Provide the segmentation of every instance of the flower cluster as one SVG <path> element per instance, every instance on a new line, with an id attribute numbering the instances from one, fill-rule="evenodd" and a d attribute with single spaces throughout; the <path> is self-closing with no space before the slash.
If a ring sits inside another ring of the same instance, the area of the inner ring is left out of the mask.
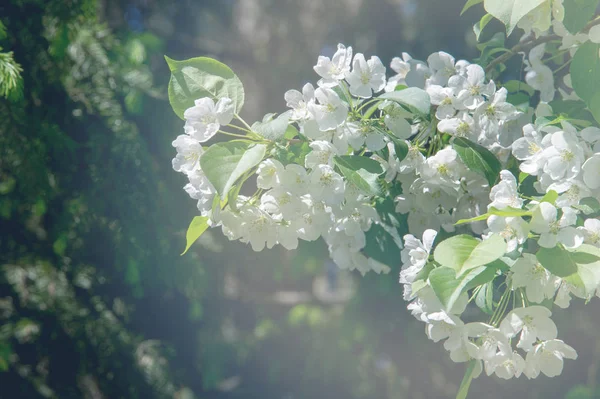
<path id="1" fill-rule="evenodd" d="M 588 300 L 600 294 L 600 146 L 600 130 L 590 120 L 571 118 L 549 102 L 559 93 L 563 100 L 579 101 L 566 76 L 557 91 L 546 44 L 531 46 L 525 61 L 525 83 L 499 85 L 487 78 L 483 67 L 438 51 L 422 62 L 405 53 L 390 62 L 394 75 L 386 79 L 386 69 L 377 56 L 366 57 L 341 44 L 331 58 L 320 56 L 314 69 L 321 79 L 284 95 L 288 110 L 277 117 L 271 113 L 251 127 L 236 114 L 237 101 L 225 95 L 200 98 L 183 112 L 185 133 L 172 142 L 177 151 L 172 168 L 187 175 L 186 192 L 196 201 L 207 226 L 220 227 L 227 238 L 249 244 L 255 252 L 278 245 L 295 250 L 300 240 L 324 240 L 335 263 L 343 269 L 382 273 L 401 263 L 400 279 L 411 314 L 426 324 L 426 335 L 435 342 L 441 341 L 454 362 L 472 361 L 475 377 L 483 371 L 507 379 L 523 375 L 534 379 L 541 373 L 551 377 L 561 373 L 564 360 L 578 357 L 574 349 L 560 340 L 552 317 L 551 306 L 568 307 L 572 296 Z M 519 26 L 534 38 L 553 33 L 562 39 L 558 51 L 569 52 L 586 41 L 599 42 L 600 28 L 573 35 L 562 26 L 562 1 L 546 1 L 523 17 Z M 218 143 L 204 149 L 202 145 L 218 133 L 235 137 L 228 148 Z M 484 321 L 467 322 L 463 315 L 471 302 L 481 309 Z M 252 175 L 256 181 L 254 194 L 239 191 Z M 530 91 L 535 107 L 514 94 L 520 90 Z M 394 251 L 391 262 L 380 253 Z M 219 153 L 226 165 L 212 162 Z"/>

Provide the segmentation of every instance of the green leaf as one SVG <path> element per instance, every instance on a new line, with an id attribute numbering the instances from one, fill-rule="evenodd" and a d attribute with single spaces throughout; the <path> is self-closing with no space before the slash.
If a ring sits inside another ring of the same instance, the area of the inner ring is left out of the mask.
<path id="1" fill-rule="evenodd" d="M 579 100 L 554 100 L 549 103 L 554 113 L 557 115 L 583 120 L 593 121 L 595 119 L 590 112 L 584 107 L 583 101 Z"/>
<path id="2" fill-rule="evenodd" d="M 232 100 L 235 112 L 239 114 L 244 102 L 244 91 L 242 83 L 229 67 L 211 58 L 201 57 L 181 61 L 177 61 L 164 56 L 171 72 L 171 77 L 168 88 L 169 101 L 175 113 L 182 119 L 185 110 L 193 106 L 196 99 L 208 97 L 216 101 L 226 96 Z"/>
<path id="3" fill-rule="evenodd" d="M 452 145 L 467 168 L 487 178 L 490 187 L 493 186 L 497 179 L 502 168 L 501 164 L 495 156 L 488 150 L 482 146 L 462 137 L 456 137 L 453 141 Z"/>
<path id="4" fill-rule="evenodd" d="M 484 56 L 490 56 L 491 49 L 500 51 L 505 50 L 505 34 L 502 32 L 497 32 L 487 41 L 476 45 L 476 48 L 486 54 L 482 54 L 482 58 L 487 58 Z M 488 52 L 484 52 L 485 49 Z"/>
<path id="5" fill-rule="evenodd" d="M 488 264 L 498 259 L 504 255 L 506 251 L 506 244 L 504 240 L 501 236 L 495 234 L 491 235 L 487 240 L 480 241 L 470 235 L 463 234 L 451 237 L 439 243 L 434 252 L 434 260 L 443 266 L 449 267 L 455 270 L 459 276 L 471 269 Z"/>
<path id="6" fill-rule="evenodd" d="M 529 107 L 530 101 L 530 96 L 523 92 L 519 92 L 517 93 L 512 93 L 514 94 L 509 93 L 507 96 L 507 102 L 513 105 L 519 110 L 523 112 L 525 112 L 528 107 Z"/>
<path id="7" fill-rule="evenodd" d="M 518 80 L 510 80 L 503 84 L 502 87 L 506 88 L 509 93 L 517 93 L 521 91 L 526 92 L 529 96 L 533 96 L 535 93 L 535 89 L 526 83 Z"/>
<path id="8" fill-rule="evenodd" d="M 428 286 L 429 285 L 427 281 L 428 280 L 416 280 L 411 283 L 411 294 L 414 295 L 424 288 Z"/>
<path id="9" fill-rule="evenodd" d="M 426 91 L 415 87 L 410 87 L 399 91 L 390 92 L 382 94 L 379 98 L 391 100 L 406 106 L 416 111 L 422 115 L 428 115 L 431 107 L 430 97 Z"/>
<path id="10" fill-rule="evenodd" d="M 500 260 L 496 260 L 484 266 L 480 266 L 484 268 L 484 269 L 472 277 L 467 283 L 465 287 L 464 291 L 470 290 L 487 283 L 493 280 L 496 276 L 498 270 L 508 270 L 509 268 L 505 263 Z M 478 270 L 479 268 L 471 269 L 473 270 Z M 467 275 L 471 273 L 469 272 Z"/>
<path id="11" fill-rule="evenodd" d="M 468 0 L 461 11 L 460 15 L 464 14 L 466 11 L 475 5 L 482 3 L 483 3 L 484 0 Z"/>
<path id="12" fill-rule="evenodd" d="M 491 280 L 489 283 L 484 284 L 477 294 L 475 298 L 475 304 L 485 313 L 491 315 L 493 314 L 493 285 Z"/>
<path id="13" fill-rule="evenodd" d="M 510 35 L 520 20 L 527 14 L 538 6 L 545 2 L 547 0 L 484 0 L 484 7 L 487 12 L 491 14 L 505 24 L 507 33 L 507 35 Z"/>
<path id="14" fill-rule="evenodd" d="M 428 280 L 434 292 L 448 313 L 449 313 L 462 293 L 491 281 L 495 278 L 497 269 L 492 267 L 480 266 L 470 270 L 461 276 L 457 276 L 454 269 L 447 267 L 439 267 L 434 269 L 429 273 Z"/>
<path id="15" fill-rule="evenodd" d="M 587 244 L 583 244 L 571 251 L 571 255 L 574 261 L 578 264 L 585 264 L 594 263 L 600 261 L 600 249 L 592 245 Z"/>
<path id="16" fill-rule="evenodd" d="M 376 195 L 380 193 L 379 185 L 377 181 L 377 177 L 384 172 L 382 165 L 378 162 L 367 157 L 355 155 L 345 155 L 341 156 L 335 156 L 334 161 L 346 179 L 362 191 L 370 195 Z"/>
<path id="17" fill-rule="evenodd" d="M 279 161 L 285 166 L 292 163 L 304 165 L 305 158 L 308 153 L 310 153 L 311 149 L 307 141 L 299 141 L 291 144 L 287 149 L 282 146 L 277 146 L 273 155 Z"/>
<path id="18" fill-rule="evenodd" d="M 588 253 L 582 252 L 575 252 L 571 254 L 571 257 L 575 263 L 580 264 L 587 264 L 594 263 L 600 261 L 600 256 Z"/>
<path id="19" fill-rule="evenodd" d="M 570 254 L 571 259 L 577 263 L 577 271 L 569 276 L 563 277 L 566 281 L 580 288 L 584 289 L 586 297 L 594 294 L 598 285 L 600 282 L 600 261 L 594 259 L 600 258 L 600 249 L 591 245 L 583 244 L 573 251 Z"/>
<path id="20" fill-rule="evenodd" d="M 556 200 L 558 199 L 559 195 L 556 191 L 552 190 L 549 190 L 540 200 L 540 202 L 547 202 L 553 204 L 555 204 Z"/>
<path id="21" fill-rule="evenodd" d="M 435 266 L 433 262 L 429 262 L 425 264 L 425 265 L 417 274 L 414 281 L 425 280 L 427 280 L 429 275 L 431 271 L 435 269 Z"/>
<path id="22" fill-rule="evenodd" d="M 391 267 L 396 266 L 399 262 L 399 258 L 398 256 L 400 249 L 391 235 L 378 223 L 373 223 L 370 228 L 365 234 L 366 240 L 366 245 L 363 251 L 364 255 L 375 260 Z"/>
<path id="23" fill-rule="evenodd" d="M 591 101 L 600 90 L 600 58 L 599 54 L 600 48 L 600 44 L 596 44 L 591 42 L 586 42 L 578 48 L 572 59 L 570 70 L 573 88 L 576 94 L 589 105 Z"/>
<path id="24" fill-rule="evenodd" d="M 515 217 L 532 216 L 532 211 L 509 207 L 501 209 L 498 209 L 494 207 L 491 207 L 488 212 L 482 215 L 473 218 L 467 219 L 462 219 L 456 222 L 455 225 L 474 222 L 479 221 L 486 220 L 492 215 L 507 217 Z"/>
<path id="25" fill-rule="evenodd" d="M 397 161 L 400 162 L 405 159 L 405 158 L 408 154 L 409 150 L 409 148 L 406 142 L 402 140 L 394 139 L 392 137 L 392 142 L 393 142 L 396 155 Z"/>
<path id="26" fill-rule="evenodd" d="M 288 126 L 286 129 L 284 136 L 285 139 L 290 140 L 291 140 L 298 136 L 299 133 L 296 127 L 292 125 L 288 125 Z"/>
<path id="27" fill-rule="evenodd" d="M 598 92 L 592 97 L 588 103 L 588 107 L 596 122 L 600 123 L 600 92 Z"/>
<path id="28" fill-rule="evenodd" d="M 586 215 L 592 215 L 600 212 L 600 202 L 594 197 L 587 197 L 582 199 L 581 199 L 578 205 L 573 205 L 572 207 L 581 211 Z"/>
<path id="29" fill-rule="evenodd" d="M 227 203 L 229 204 L 230 208 L 236 211 L 238 210 L 237 205 L 237 199 L 239 195 L 240 190 L 242 186 L 242 182 L 241 184 L 234 185 L 232 189 L 228 192 L 227 199 Z"/>
<path id="30" fill-rule="evenodd" d="M 518 177 L 518 181 L 520 185 L 528 176 L 530 176 L 529 174 L 524 172 L 520 172 Z"/>
<path id="31" fill-rule="evenodd" d="M 595 15 L 596 10 L 600 0 L 563 0 L 564 16 L 563 23 L 565 27 L 570 33 L 575 34 L 579 33 Z"/>
<path id="32" fill-rule="evenodd" d="M 473 30 L 475 34 L 477 40 L 478 42 L 481 34 L 481 33 L 485 27 L 491 20 L 493 17 L 492 15 L 488 13 L 483 16 L 478 22 L 473 25 Z"/>
<path id="33" fill-rule="evenodd" d="M 191 222 L 186 233 L 186 245 L 185 249 L 181 255 L 184 255 L 189 249 L 194 242 L 207 230 L 208 226 L 208 217 L 196 216 Z"/>
<path id="34" fill-rule="evenodd" d="M 483 266 L 471 270 L 461 278 L 457 278 L 455 270 L 448 267 L 438 267 L 431 271 L 429 275 L 429 282 L 434 292 L 448 313 L 452 308 L 464 290 L 469 281 L 487 269 Z"/>
<path id="35" fill-rule="evenodd" d="M 568 251 L 558 246 L 551 248 L 540 248 L 536 254 L 536 257 L 542 266 L 556 276 L 563 277 L 569 276 L 579 271 L 576 264 Z"/>
<path id="36" fill-rule="evenodd" d="M 256 132 L 261 136 L 268 140 L 275 141 L 281 139 L 286 133 L 288 128 L 289 118 L 290 114 L 286 112 L 282 114 L 275 118 L 275 114 L 269 114 L 265 115 L 262 122 L 255 122 L 251 127 L 252 131 Z"/>
<path id="37" fill-rule="evenodd" d="M 596 262 L 588 264 L 582 264 L 578 265 L 578 271 L 576 275 L 581 281 L 579 286 L 584 288 L 586 296 L 591 296 L 595 294 L 597 286 L 600 282 L 600 263 Z"/>
<path id="38" fill-rule="evenodd" d="M 473 359 L 469 361 L 462 381 L 457 394 L 456 399 L 466 399 L 467 397 L 471 382 L 473 378 L 473 373 L 478 360 Z"/>
<path id="39" fill-rule="evenodd" d="M 222 198 L 226 198 L 227 194 L 236 181 L 245 173 L 263 160 L 266 150 L 266 146 L 262 144 L 254 144 L 250 142 L 242 141 L 228 141 L 214 144 L 207 149 L 202 155 L 200 159 L 200 164 L 202 169 L 209 180 Z"/>

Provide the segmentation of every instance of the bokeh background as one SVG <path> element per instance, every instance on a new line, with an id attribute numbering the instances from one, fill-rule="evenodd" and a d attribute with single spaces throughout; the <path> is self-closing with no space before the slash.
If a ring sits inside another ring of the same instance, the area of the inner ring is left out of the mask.
<path id="1" fill-rule="evenodd" d="M 182 189 L 184 177 L 171 170 L 172 142 L 184 125 L 172 112 L 165 96 L 169 73 L 162 55 L 177 59 L 211 55 L 234 68 L 246 87 L 245 119 L 255 121 L 265 113 L 285 110 L 284 91 L 318 79 L 312 69 L 319 54 L 331 55 L 339 41 L 367 55 L 378 54 L 386 64 L 404 51 L 422 60 L 438 49 L 469 60 L 478 55 L 471 26 L 484 12 L 478 6 L 459 16 L 464 0 L 0 0 L 0 88 L 9 85 L 10 66 L 23 69 L 13 88 L 0 98 L 0 398 L 83 398 L 87 399 L 140 398 L 257 398 L 268 399 L 334 398 L 453 398 L 465 368 L 452 363 L 440 344 L 428 342 L 422 325 L 407 312 L 398 281 L 399 264 L 387 275 L 344 274 L 327 260 L 326 248 L 318 241 L 291 252 L 276 249 L 257 254 L 242 244 L 229 242 L 217 231 L 208 231 L 186 256 L 180 256 L 188 223 L 195 214 L 195 206 Z M 560 335 L 580 353 L 578 361 L 567 361 L 562 377 L 505 381 L 483 376 L 473 383 L 470 398 L 599 398 L 597 385 L 600 356 L 600 309 L 596 298 L 584 310 L 581 304 L 557 313 Z"/>

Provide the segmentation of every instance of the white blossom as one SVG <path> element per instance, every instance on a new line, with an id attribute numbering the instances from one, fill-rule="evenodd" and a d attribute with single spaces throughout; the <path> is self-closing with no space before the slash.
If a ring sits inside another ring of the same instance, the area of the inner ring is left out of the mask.
<path id="1" fill-rule="evenodd" d="M 308 108 L 318 124 L 320 130 L 324 131 L 337 128 L 339 126 L 344 123 L 348 114 L 348 107 L 332 89 L 320 87 L 315 90 L 315 97 L 318 101 L 318 103 L 309 103 Z"/>
<path id="2" fill-rule="evenodd" d="M 500 236 L 504 238 L 507 243 L 507 247 L 506 252 L 510 253 L 515 250 L 527 240 L 529 231 L 529 225 L 520 217 L 506 217 L 491 215 L 487 220 L 487 222 L 490 232 L 499 234 Z"/>
<path id="3" fill-rule="evenodd" d="M 518 208 L 522 208 L 523 201 L 519 196 L 516 179 L 510 171 L 502 170 L 500 173 L 501 181 L 493 187 L 491 188 L 490 197 L 491 202 L 489 205 L 490 209 L 492 207 L 499 209 L 503 209 L 507 207 Z"/>
<path id="4" fill-rule="evenodd" d="M 575 177 L 580 171 L 585 158 L 582 148 L 576 136 L 575 130 L 568 122 L 563 122 L 563 127 L 565 130 L 556 132 L 551 134 L 551 145 L 544 149 L 542 155 L 545 161 L 543 169 L 553 180 L 568 179 Z"/>
<path id="5" fill-rule="evenodd" d="M 352 95 L 363 98 L 370 98 L 372 95 L 372 91 L 376 93 L 380 91 L 384 88 L 386 83 L 385 76 L 385 68 L 381 61 L 377 56 L 373 56 L 367 61 L 362 53 L 357 53 L 354 57 L 352 71 L 345 77 L 350 86 L 349 90 Z"/>
<path id="6" fill-rule="evenodd" d="M 315 200 L 322 200 L 329 205 L 339 204 L 343 200 L 344 188 L 344 180 L 339 174 L 335 172 L 331 166 L 322 164 L 317 164 L 312 170 L 309 176 L 310 184 L 309 191 Z"/>
<path id="7" fill-rule="evenodd" d="M 513 288 L 524 287 L 528 300 L 535 303 L 541 303 L 543 300 L 552 298 L 556 290 L 556 278 L 539 263 L 534 254 L 525 253 L 511 266 Z"/>
<path id="8" fill-rule="evenodd" d="M 314 68 L 315 72 L 322 77 L 317 84 L 321 87 L 333 87 L 346 77 L 350 70 L 350 66 L 352 59 L 352 47 L 346 47 L 342 44 L 338 44 L 337 50 L 331 59 L 329 57 L 319 56 L 317 64 Z"/>
<path id="9" fill-rule="evenodd" d="M 284 166 L 278 160 L 270 158 L 263 161 L 259 166 L 257 170 L 257 187 L 264 189 L 268 189 L 276 186 L 280 184 L 282 180 L 282 175 L 284 171 Z"/>
<path id="10" fill-rule="evenodd" d="M 173 147 L 177 150 L 177 155 L 172 161 L 173 170 L 180 172 L 188 174 L 188 175 L 200 168 L 200 163 L 199 165 L 200 158 L 203 152 L 203 148 L 197 140 L 187 135 L 179 135 L 172 143 Z"/>
<path id="11" fill-rule="evenodd" d="M 571 347 L 558 339 L 550 339 L 537 345 L 532 350 L 528 352 L 526 359 L 525 375 L 529 378 L 536 378 L 541 372 L 549 377 L 554 377 L 561 374 L 563 369 L 563 359 L 577 359 L 577 352 Z"/>
<path id="12" fill-rule="evenodd" d="M 292 109 L 291 119 L 296 120 L 303 120 L 309 118 L 310 114 L 308 108 L 308 104 L 314 103 L 315 95 L 315 89 L 311 83 L 306 83 L 303 87 L 301 92 L 294 90 L 287 91 L 284 96 L 286 101 L 286 105 Z"/>
<path id="13" fill-rule="evenodd" d="M 600 153 L 593 154 L 593 156 L 586 160 L 582 166 L 583 174 L 583 181 L 591 190 L 595 190 L 600 188 Z"/>
<path id="14" fill-rule="evenodd" d="M 600 247 L 600 219 L 586 219 L 583 226 L 578 227 L 578 230 L 583 234 L 584 242 L 588 244 Z"/>
<path id="15" fill-rule="evenodd" d="M 185 110 L 184 117 L 186 121 L 185 128 L 185 132 L 200 142 L 206 142 L 215 135 L 222 125 L 229 124 L 233 118 L 234 110 L 233 102 L 230 98 L 224 97 L 218 100 L 216 104 L 212 99 L 206 97 L 195 100 L 195 105 Z"/>
<path id="16" fill-rule="evenodd" d="M 555 339 L 557 335 L 557 329 L 555 324 L 550 318 L 551 314 L 550 310 L 542 306 L 530 306 L 528 307 L 513 309 L 502 321 L 499 328 L 507 337 L 515 337 L 520 333 L 517 347 L 525 350 L 529 350 L 537 338 L 543 340 Z"/>
<path id="17" fill-rule="evenodd" d="M 450 78 L 448 85 L 458 91 L 457 101 L 469 109 L 474 109 L 484 102 L 484 96 L 492 96 L 495 91 L 495 85 L 491 80 L 488 84 L 484 83 L 485 79 L 485 73 L 482 67 L 473 63 L 466 68 L 466 78 L 459 75 L 456 75 Z"/>
<path id="18" fill-rule="evenodd" d="M 575 210 L 569 207 L 562 208 L 562 216 L 558 220 L 558 209 L 548 202 L 541 202 L 534 212 L 530 224 L 531 231 L 541 234 L 537 244 L 543 247 L 550 248 L 554 247 L 559 242 L 569 248 L 575 248 L 582 244 L 584 238 L 581 234 L 573 225 L 576 223 L 577 217 Z"/>

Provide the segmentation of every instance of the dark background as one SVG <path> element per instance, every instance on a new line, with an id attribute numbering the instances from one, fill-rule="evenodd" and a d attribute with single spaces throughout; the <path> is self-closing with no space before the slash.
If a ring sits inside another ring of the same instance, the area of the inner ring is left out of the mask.
<path id="1" fill-rule="evenodd" d="M 165 96 L 169 73 L 162 55 L 177 59 L 209 55 L 231 66 L 246 86 L 246 104 L 242 114 L 250 123 L 266 113 L 285 111 L 284 91 L 318 80 L 312 69 L 319 54 L 331 55 L 339 41 L 359 52 L 379 55 L 385 64 L 405 51 L 420 59 L 442 49 L 462 59 L 477 57 L 471 26 L 484 13 L 480 5 L 460 17 L 463 0 L 223 0 L 219 1 L 103 0 L 0 0 L 0 66 L 9 52 L 22 69 L 20 85 L 0 101 L 0 398 L 264 398 L 453 398 L 465 368 L 452 363 L 442 347 L 427 340 L 423 325 L 408 314 L 398 281 L 398 266 L 389 275 L 349 275 L 329 266 L 323 243 L 306 244 L 293 253 L 277 249 L 256 254 L 242 244 L 228 242 L 218 230 L 210 231 L 182 258 L 186 226 L 195 214 L 195 205 L 182 189 L 186 178 L 171 169 L 172 142 L 184 125 L 172 112 Z M 579 352 L 578 361 L 567 361 L 562 377 L 506 381 L 482 376 L 472 384 L 471 398 L 557 398 L 582 399 L 595 397 L 600 351 L 599 315 L 596 298 L 584 309 L 580 302 L 568 311 L 555 311 L 561 337 Z"/>

